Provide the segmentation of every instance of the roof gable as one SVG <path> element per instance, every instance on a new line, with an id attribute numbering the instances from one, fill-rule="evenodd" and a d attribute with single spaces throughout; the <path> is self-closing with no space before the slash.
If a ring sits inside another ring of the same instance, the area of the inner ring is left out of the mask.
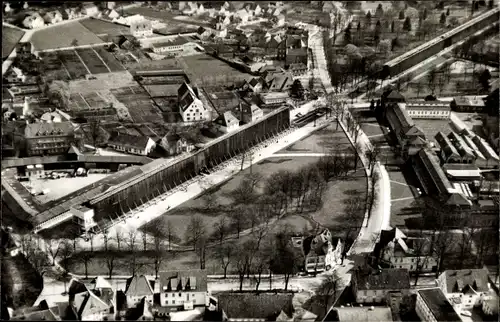
<path id="1" fill-rule="evenodd" d="M 407 269 L 383 269 L 376 272 L 367 272 L 363 270 L 359 269 L 355 272 L 355 276 L 359 290 L 370 290 L 393 289 L 410 289 L 410 284 L 409 273 Z"/>
<path id="2" fill-rule="evenodd" d="M 276 293 L 278 294 L 261 293 L 257 294 L 253 293 L 239 293 L 226 292 L 218 294 L 219 305 L 230 319 L 264 319 L 268 321 L 273 321 L 280 315 L 282 311 L 288 316 L 293 316 L 293 307 L 292 303 L 294 294 L 288 293 Z"/>
<path id="3" fill-rule="evenodd" d="M 448 270 L 442 273 L 445 277 L 446 285 L 446 289 L 447 293 L 451 293 L 462 292 L 467 285 L 469 285 L 474 288 L 475 291 L 480 292 L 484 292 L 488 291 L 488 270 L 484 269 L 474 269 L 452 270 Z"/>
<path id="4" fill-rule="evenodd" d="M 178 287 L 181 290 L 189 289 L 196 292 L 200 292 L 207 291 L 207 276 L 205 270 L 197 269 L 199 270 L 173 271 L 167 271 L 159 272 L 159 276 L 160 284 L 161 288 L 168 289 L 177 290 Z M 182 277 L 189 278 L 184 280 L 185 283 L 189 282 L 189 284 L 182 284 Z"/>
<path id="5" fill-rule="evenodd" d="M 144 275 L 138 276 L 136 275 L 131 278 L 127 280 L 127 286 L 125 292 L 126 296 L 146 296 L 153 295 L 153 290 L 150 283 Z"/>

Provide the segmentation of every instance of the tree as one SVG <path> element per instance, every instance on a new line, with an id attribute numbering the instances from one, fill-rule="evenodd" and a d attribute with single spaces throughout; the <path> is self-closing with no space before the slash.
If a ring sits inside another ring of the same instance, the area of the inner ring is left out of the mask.
<path id="1" fill-rule="evenodd" d="M 384 12 L 383 8 L 381 3 L 379 3 L 376 9 L 375 15 L 377 16 L 375 17 L 379 17 L 379 18 L 383 16 Z"/>
<path id="2" fill-rule="evenodd" d="M 477 232 L 477 228 L 473 227 L 464 227 L 463 231 L 461 235 L 461 239 L 459 243 L 460 251 L 458 260 L 459 264 L 458 265 L 458 269 L 462 269 L 467 258 L 470 258 L 471 252 L 471 247 L 473 242 L 474 236 L 475 236 Z M 466 224 L 465 222 L 464 225 Z"/>
<path id="3" fill-rule="evenodd" d="M 372 15 L 370 11 L 368 11 L 365 17 L 366 18 L 366 22 L 369 27 L 371 23 L 371 21 Z"/>
<path id="4" fill-rule="evenodd" d="M 91 252 L 85 252 L 81 254 L 80 254 L 78 258 L 80 262 L 84 265 L 85 277 L 87 280 L 88 278 L 88 265 L 92 262 L 93 258 L 93 253 Z"/>
<path id="5" fill-rule="evenodd" d="M 304 97 L 304 89 L 302 84 L 300 80 L 298 79 L 296 79 L 293 83 L 290 89 L 291 95 L 292 98 L 296 98 L 302 100 Z"/>
<path id="6" fill-rule="evenodd" d="M 141 232 L 141 233 L 143 245 L 143 251 L 146 251 L 147 249 L 147 233 L 144 231 Z"/>
<path id="7" fill-rule="evenodd" d="M 196 248 L 201 238 L 205 237 L 206 232 L 202 218 L 196 215 L 195 216 L 191 216 L 187 228 L 186 232 L 186 236 L 188 243 L 192 245 L 194 250 L 196 251 Z"/>
<path id="8" fill-rule="evenodd" d="M 401 10 L 399 14 L 399 20 L 404 20 L 405 19 L 405 15 L 404 10 Z"/>
<path id="9" fill-rule="evenodd" d="M 455 27 L 459 25 L 459 22 L 457 17 L 453 16 L 452 16 L 449 21 L 451 27 Z"/>
<path id="10" fill-rule="evenodd" d="M 335 302 L 338 296 L 337 290 L 342 289 L 343 285 L 343 281 L 341 277 L 340 277 L 336 271 L 332 275 L 328 275 L 324 278 L 322 282 L 315 292 L 318 297 L 319 302 L 320 306 L 324 308 L 324 316 L 327 315 L 330 308 Z"/>
<path id="11" fill-rule="evenodd" d="M 395 21 L 392 21 L 391 24 L 391 33 L 394 33 L 395 31 Z"/>
<path id="12" fill-rule="evenodd" d="M 72 48 L 73 47 L 77 47 L 78 45 L 78 40 L 77 39 L 73 39 L 71 43 Z"/>
<path id="13" fill-rule="evenodd" d="M 356 46 L 351 44 L 347 44 L 344 49 L 347 56 L 352 59 L 361 59 L 362 57 L 359 48 Z"/>
<path id="14" fill-rule="evenodd" d="M 121 249 L 121 243 L 124 239 L 124 236 L 122 231 L 116 230 L 115 235 L 115 240 L 117 244 L 117 248 L 119 252 Z"/>
<path id="15" fill-rule="evenodd" d="M 197 242 L 196 251 L 199 257 L 200 263 L 200 269 L 205 269 L 206 257 L 207 239 L 205 235 L 203 235 Z"/>
<path id="16" fill-rule="evenodd" d="M 433 70 L 430 70 L 427 76 L 427 86 L 431 91 L 431 93 L 434 97 L 434 93 L 437 85 L 437 74 L 436 70 L 432 69 Z"/>
<path id="17" fill-rule="evenodd" d="M 478 77 L 478 80 L 482 87 L 483 87 L 484 91 L 489 91 L 490 87 L 491 74 L 488 68 L 487 68 L 482 71 L 483 72 L 477 73 Z"/>
<path id="18" fill-rule="evenodd" d="M 422 90 L 424 86 L 423 84 L 417 81 L 417 82 L 413 84 L 415 85 L 413 85 L 415 89 L 417 92 L 417 98 L 418 98 L 420 93 Z"/>
<path id="19" fill-rule="evenodd" d="M 164 243 L 164 235 L 160 228 L 156 227 L 153 231 L 152 233 L 153 237 L 153 247 L 154 245 L 153 254 L 153 262 L 155 274 L 155 279 L 157 279 L 162 264 L 165 258 L 163 249 Z"/>
<path id="20" fill-rule="evenodd" d="M 67 242 L 63 242 L 61 245 L 60 250 L 61 265 L 65 271 L 69 271 L 69 267 L 70 259 L 73 254 L 74 250 L 71 244 Z"/>
<path id="21" fill-rule="evenodd" d="M 44 252 L 37 249 L 33 249 L 29 260 L 35 270 L 41 275 L 42 275 L 46 268 L 46 267 L 50 265 L 50 264 L 46 255 Z"/>
<path id="22" fill-rule="evenodd" d="M 442 13 L 440 17 L 440 23 L 441 25 L 445 25 L 446 23 L 446 17 L 445 13 Z"/>
<path id="23" fill-rule="evenodd" d="M 234 262 L 236 270 L 238 275 L 239 281 L 239 290 L 242 291 L 243 286 L 243 282 L 245 275 L 248 271 L 250 263 L 250 250 L 245 246 L 247 245 L 243 244 L 239 246 L 238 245 L 236 253 L 234 257 Z"/>
<path id="24" fill-rule="evenodd" d="M 100 142 L 101 136 L 102 138 L 101 131 L 101 126 L 100 119 L 96 117 L 92 119 L 89 123 L 89 133 L 91 138 L 95 153 L 98 151 L 97 147 Z"/>
<path id="25" fill-rule="evenodd" d="M 56 257 L 57 257 L 61 249 L 61 243 L 58 241 L 53 239 L 49 239 L 49 240 L 45 242 L 46 250 L 50 255 L 52 258 L 52 266 L 55 266 L 56 261 Z"/>
<path id="26" fill-rule="evenodd" d="M 383 39 L 385 40 L 381 40 L 378 45 L 379 49 L 379 51 L 385 55 L 387 55 L 391 50 L 391 40 L 387 39 Z"/>
<path id="27" fill-rule="evenodd" d="M 70 94 L 69 87 L 68 83 L 60 80 L 55 80 L 50 83 L 46 85 L 45 92 L 50 101 L 57 106 L 61 108 L 65 108 L 69 105 Z"/>
<path id="28" fill-rule="evenodd" d="M 450 16 L 450 9 L 449 7 L 446 11 L 446 16 Z"/>
<path id="29" fill-rule="evenodd" d="M 430 248 L 430 244 L 426 236 L 424 235 L 423 230 L 420 230 L 416 238 L 411 238 L 410 240 L 412 243 L 411 247 L 412 257 L 415 261 L 415 266 L 414 275 L 415 279 L 414 286 L 416 287 L 418 283 L 418 280 L 421 274 L 426 267 L 432 254 L 432 249 Z"/>
<path id="30" fill-rule="evenodd" d="M 215 205 L 217 205 L 217 200 L 215 194 L 211 193 L 207 191 L 203 195 L 202 200 L 205 206 L 205 211 L 209 212 L 210 211 L 212 210 Z"/>
<path id="31" fill-rule="evenodd" d="M 351 29 L 352 28 L 351 23 L 349 23 L 344 32 L 344 40 L 345 44 L 350 44 L 352 42 L 352 38 Z"/>
<path id="32" fill-rule="evenodd" d="M 357 31 L 360 32 L 361 30 L 361 23 L 359 20 L 357 27 Z"/>
<path id="33" fill-rule="evenodd" d="M 227 243 L 224 245 L 221 244 L 215 247 L 215 257 L 219 262 L 224 272 L 224 280 L 227 276 L 227 269 L 233 258 L 236 254 L 235 253 L 236 250 L 234 244 L 230 243 Z"/>
<path id="34" fill-rule="evenodd" d="M 271 271 L 275 274 L 283 274 L 285 281 L 285 290 L 287 290 L 290 277 L 298 272 L 298 266 L 299 260 L 292 245 L 291 245 L 289 233 L 284 229 L 277 234 L 275 243 L 274 247 L 275 251 L 275 255 L 271 259 L 270 267 Z"/>
<path id="35" fill-rule="evenodd" d="M 220 216 L 217 222 L 215 224 L 214 222 L 215 235 L 220 245 L 223 241 L 225 236 L 228 231 L 228 224 L 227 217 L 225 216 Z"/>
<path id="36" fill-rule="evenodd" d="M 403 25 L 403 30 L 407 31 L 411 31 L 412 29 L 412 27 L 410 17 L 407 17 L 404 22 Z"/>
<path id="37" fill-rule="evenodd" d="M 115 250 L 111 250 L 111 251 L 105 253 L 105 264 L 108 270 L 109 278 L 111 279 L 113 275 L 113 271 L 115 267 L 115 262 L 117 258 L 117 255 Z"/>
<path id="38" fill-rule="evenodd" d="M 422 15 L 422 19 L 425 21 L 428 17 L 428 13 L 427 8 L 424 8 Z"/>
<path id="39" fill-rule="evenodd" d="M 380 36 L 382 32 L 382 27 L 380 21 L 381 20 L 378 20 L 375 27 L 374 34 L 374 39 L 375 43 L 378 43 L 380 39 Z"/>
<path id="40" fill-rule="evenodd" d="M 180 239 L 177 234 L 171 222 L 171 221 L 168 220 L 165 227 L 165 232 L 167 239 L 168 245 L 168 249 L 170 252 L 172 243 L 174 243 L 180 241 Z"/>
<path id="41" fill-rule="evenodd" d="M 256 253 L 251 264 L 251 269 L 254 273 L 255 285 L 256 286 L 255 291 L 258 291 L 258 289 L 261 283 L 263 273 L 265 268 L 268 267 L 269 258 L 266 253 L 265 250 L 261 249 L 257 249 Z"/>
<path id="42" fill-rule="evenodd" d="M 130 252 L 132 261 L 130 262 L 131 274 L 133 276 L 135 276 L 136 272 L 137 264 L 136 241 L 137 236 L 135 231 L 129 231 L 127 235 L 127 241 L 128 251 Z"/>

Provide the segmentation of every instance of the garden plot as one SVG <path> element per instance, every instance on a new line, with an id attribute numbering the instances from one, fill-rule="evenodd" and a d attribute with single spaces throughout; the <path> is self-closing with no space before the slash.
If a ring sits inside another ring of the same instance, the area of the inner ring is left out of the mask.
<path id="1" fill-rule="evenodd" d="M 162 119 L 159 109 L 157 108 L 147 92 L 138 86 L 124 88 L 111 90 L 111 92 L 116 98 L 119 101 L 127 108 L 129 114 L 134 122 L 139 123 L 143 123 L 156 122 Z"/>
<path id="2" fill-rule="evenodd" d="M 78 54 L 92 74 L 108 73 L 110 71 L 97 54 L 93 49 L 89 48 L 78 48 L 80 49 L 76 49 L 77 55 Z"/>
<path id="3" fill-rule="evenodd" d="M 82 62 L 74 50 L 70 50 L 68 51 L 62 51 L 58 52 L 58 56 L 64 66 L 68 71 L 72 79 L 76 79 L 85 77 L 85 75 L 89 74 L 89 70 L 87 68 Z"/>
<path id="4" fill-rule="evenodd" d="M 111 72 L 116 72 L 123 71 L 126 69 L 121 64 L 112 54 L 102 47 L 94 47 L 95 52 L 97 53 L 104 62 Z"/>

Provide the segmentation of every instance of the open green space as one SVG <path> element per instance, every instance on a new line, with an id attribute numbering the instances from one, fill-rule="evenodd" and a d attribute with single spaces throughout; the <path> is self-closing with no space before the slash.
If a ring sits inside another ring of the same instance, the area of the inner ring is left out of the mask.
<path id="1" fill-rule="evenodd" d="M 220 60 L 205 54 L 186 56 L 178 59 L 182 60 L 187 67 L 185 71 L 189 76 L 195 78 L 190 81 L 200 82 L 212 85 L 216 84 L 220 84 L 228 82 L 233 82 L 239 80 L 247 79 L 250 75 L 242 72 L 230 66 L 226 63 Z"/>
<path id="2" fill-rule="evenodd" d="M 391 167 L 388 171 L 391 188 L 391 216 L 390 223 L 391 227 L 406 227 L 410 229 L 418 228 L 422 217 L 421 210 L 417 203 L 418 196 L 414 197 L 417 193 L 416 188 L 420 187 L 418 180 L 410 168 L 403 166 L 398 169 L 395 167 Z"/>

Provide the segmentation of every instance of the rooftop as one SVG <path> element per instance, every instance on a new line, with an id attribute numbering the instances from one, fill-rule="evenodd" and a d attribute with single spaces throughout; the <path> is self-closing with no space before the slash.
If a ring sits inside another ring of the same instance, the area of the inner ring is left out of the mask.
<path id="1" fill-rule="evenodd" d="M 181 36 L 169 40 L 157 43 L 153 43 L 152 46 L 154 48 L 159 48 L 173 46 L 178 46 L 183 45 L 190 42 L 189 40 Z"/>
<path id="2" fill-rule="evenodd" d="M 425 303 L 437 321 L 441 321 L 460 322 L 461 320 L 451 304 L 443 293 L 440 288 L 434 288 L 430 289 L 420 290 L 419 289 L 418 294 L 422 299 Z"/>
<path id="3" fill-rule="evenodd" d="M 224 292 L 216 295 L 219 301 L 219 305 L 224 311 L 230 319 L 264 319 L 267 321 L 271 321 L 275 320 L 283 310 L 289 317 L 293 315 L 293 307 L 292 303 L 294 294 L 290 293 L 244 293 Z"/>
<path id="4" fill-rule="evenodd" d="M 205 270 L 197 269 L 192 270 L 178 271 L 167 271 L 159 272 L 159 280 L 161 288 L 166 288 L 172 290 L 172 291 L 189 289 L 198 292 L 207 291 L 207 274 Z"/>
<path id="5" fill-rule="evenodd" d="M 370 290 L 393 289 L 410 289 L 410 280 L 409 273 L 407 269 L 382 269 L 377 272 L 369 271 L 361 269 L 357 269 L 355 273 L 355 278 L 357 282 L 358 290 Z"/>
<path id="6" fill-rule="evenodd" d="M 446 289 L 447 293 L 455 293 L 462 292 L 465 287 L 469 284 L 475 291 L 482 292 L 486 292 L 489 290 L 488 283 L 488 269 L 464 269 L 462 270 L 447 270 L 443 272 L 445 279 L 446 285 Z"/>
<path id="7" fill-rule="evenodd" d="M 336 311 L 338 320 L 340 322 L 364 322 L 362 321 L 371 322 L 383 322 L 392 321 L 392 315 L 390 307 L 376 307 L 372 308 L 368 307 L 344 307 L 342 308 L 335 308 L 334 310 Z"/>

